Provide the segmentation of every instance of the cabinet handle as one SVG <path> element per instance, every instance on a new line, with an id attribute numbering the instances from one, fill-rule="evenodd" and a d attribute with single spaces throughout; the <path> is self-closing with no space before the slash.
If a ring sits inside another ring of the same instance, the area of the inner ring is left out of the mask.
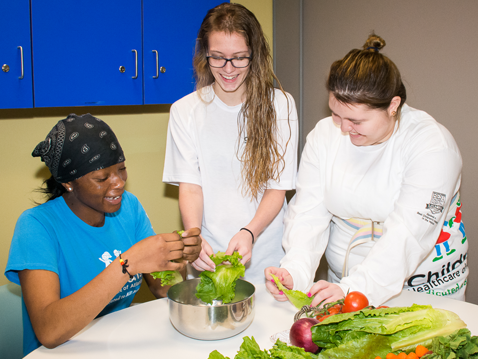
<path id="1" fill-rule="evenodd" d="M 138 76 L 138 55 L 137 50 L 134 49 L 131 51 L 135 53 L 135 76 L 131 77 L 134 79 L 136 79 Z"/>
<path id="2" fill-rule="evenodd" d="M 156 56 L 156 76 L 153 76 L 153 79 L 157 79 L 159 76 L 159 72 L 158 55 L 158 51 L 156 50 L 152 50 L 153 54 L 154 52 Z"/>
<path id="3" fill-rule="evenodd" d="M 24 77 L 24 63 L 23 54 L 23 50 L 22 46 L 20 46 L 16 47 L 20 49 L 21 57 L 21 77 L 20 75 L 19 79 L 23 79 Z"/>

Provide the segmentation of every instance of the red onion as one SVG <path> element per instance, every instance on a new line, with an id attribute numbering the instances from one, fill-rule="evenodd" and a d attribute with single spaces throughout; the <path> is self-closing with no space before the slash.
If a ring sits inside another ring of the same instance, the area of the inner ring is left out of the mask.
<path id="1" fill-rule="evenodd" d="M 314 318 L 301 318 L 295 322 L 292 326 L 290 330 L 290 343 L 295 346 L 303 348 L 307 352 L 316 353 L 319 351 L 319 347 L 312 341 L 311 327 L 320 322 Z"/>

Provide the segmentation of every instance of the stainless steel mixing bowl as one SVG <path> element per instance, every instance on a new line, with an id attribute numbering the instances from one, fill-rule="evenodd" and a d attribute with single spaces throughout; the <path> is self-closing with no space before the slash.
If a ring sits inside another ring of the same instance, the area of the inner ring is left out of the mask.
<path id="1" fill-rule="evenodd" d="M 236 284 L 236 295 L 234 299 L 231 303 L 225 304 L 215 301 L 211 304 L 204 303 L 195 296 L 196 292 L 196 288 L 201 279 L 190 279 L 177 284 L 171 287 L 168 292 L 170 320 L 175 329 L 184 335 L 195 339 L 208 340 L 213 340 L 222 339 L 234 336 L 245 330 L 250 325 L 254 318 L 255 296 L 255 287 L 249 282 L 239 279 Z"/>

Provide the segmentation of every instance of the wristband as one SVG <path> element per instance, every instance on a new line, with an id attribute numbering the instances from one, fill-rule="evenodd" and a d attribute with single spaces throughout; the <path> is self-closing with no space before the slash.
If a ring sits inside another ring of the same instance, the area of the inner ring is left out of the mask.
<path id="1" fill-rule="evenodd" d="M 124 260 L 121 258 L 121 254 L 119 254 L 119 260 L 122 267 L 122 272 L 123 274 L 127 273 L 129 276 L 131 280 L 133 277 L 126 268 L 130 266 L 126 263 L 128 263 L 128 259 Z"/>
<path id="2" fill-rule="evenodd" d="M 245 228 L 241 228 L 240 230 L 244 230 L 250 233 L 252 237 L 252 244 L 254 244 L 255 240 L 253 233 L 249 229 Z"/>

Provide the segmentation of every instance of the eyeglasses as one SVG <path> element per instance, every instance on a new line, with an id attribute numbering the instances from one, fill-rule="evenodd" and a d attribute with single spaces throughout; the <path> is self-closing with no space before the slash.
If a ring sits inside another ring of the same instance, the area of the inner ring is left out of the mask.
<path id="1" fill-rule="evenodd" d="M 250 63 L 251 57 L 240 57 L 230 58 L 228 59 L 223 57 L 211 56 L 207 56 L 207 60 L 209 65 L 212 67 L 217 68 L 221 68 L 226 66 L 227 62 L 231 62 L 232 66 L 236 68 L 243 68 L 247 67 Z"/>

